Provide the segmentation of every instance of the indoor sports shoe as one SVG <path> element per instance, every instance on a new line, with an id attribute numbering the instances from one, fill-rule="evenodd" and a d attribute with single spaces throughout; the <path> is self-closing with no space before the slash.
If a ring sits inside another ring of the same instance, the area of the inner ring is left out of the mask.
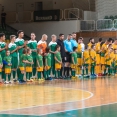
<path id="1" fill-rule="evenodd" d="M 7 81 L 5 81 L 4 84 L 9 84 L 9 82 Z"/>

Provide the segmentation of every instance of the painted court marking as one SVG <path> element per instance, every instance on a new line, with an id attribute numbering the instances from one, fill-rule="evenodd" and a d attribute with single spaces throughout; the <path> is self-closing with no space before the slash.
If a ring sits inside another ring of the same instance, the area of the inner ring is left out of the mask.
<path id="1" fill-rule="evenodd" d="M 36 106 L 24 107 L 22 108 L 10 109 L 2 111 L 0 111 L 0 113 L 8 111 L 19 110 L 32 108 L 37 107 L 46 106 L 55 105 L 68 103 L 81 101 L 86 100 L 92 97 L 93 95 L 93 93 L 89 92 L 90 91 L 80 89 L 70 88 L 59 87 L 55 87 L 55 88 L 68 89 L 82 91 L 84 91 L 90 94 L 90 96 L 86 98 L 78 100 L 70 101 L 58 103 L 48 104 Z M 52 87 L 50 86 L 44 86 L 47 87 Z M 57 113 L 58 113 L 58 112 L 57 111 Z M 17 114 L 16 113 L 16 115 L 17 115 Z M 24 115 L 24 114 L 23 113 L 23 115 Z"/>

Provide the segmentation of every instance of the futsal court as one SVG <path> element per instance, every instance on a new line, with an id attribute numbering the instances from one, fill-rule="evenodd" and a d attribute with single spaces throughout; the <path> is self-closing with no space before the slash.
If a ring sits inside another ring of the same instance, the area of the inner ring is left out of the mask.
<path id="1" fill-rule="evenodd" d="M 34 83 L 23 84 L 19 85 L 20 84 L 2 85 L 0 87 L 0 117 L 84 117 L 85 115 L 88 117 L 111 117 L 109 116 L 115 117 L 117 113 L 116 109 L 117 105 L 117 89 L 116 91 L 117 85 L 117 79 L 113 76 L 114 77 L 109 77 L 93 79 L 88 79 L 68 80 L 59 80 L 47 81 L 43 83 L 34 82 Z"/>

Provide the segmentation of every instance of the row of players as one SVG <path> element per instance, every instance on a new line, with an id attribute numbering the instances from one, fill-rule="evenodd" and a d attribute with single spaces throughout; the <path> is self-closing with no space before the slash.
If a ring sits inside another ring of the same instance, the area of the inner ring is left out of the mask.
<path id="1" fill-rule="evenodd" d="M 59 51 L 61 50 L 60 46 L 56 44 L 56 37 L 57 36 L 53 35 L 52 41 L 49 45 L 50 49 L 46 47 L 44 51 L 46 52 L 43 52 L 43 48 L 41 48 L 37 49 L 37 42 L 34 37 L 36 37 L 34 33 L 31 33 L 31 40 L 25 43 L 23 39 L 22 40 L 23 35 L 23 31 L 18 31 L 18 38 L 17 38 L 13 35 L 11 35 L 10 40 L 11 38 L 11 43 L 7 46 L 4 41 L 5 40 L 5 36 L 2 32 L 0 35 L 0 42 L 1 50 L 0 48 L 1 60 L 1 64 L 0 68 L 1 68 L 2 77 L 1 78 L 5 80 L 5 84 L 6 83 L 10 82 L 11 73 L 12 71 L 13 77 L 15 80 L 16 78 L 16 72 L 17 70 L 17 75 L 19 79 L 22 83 L 24 75 L 25 71 L 26 72 L 27 82 L 28 80 L 29 82 L 33 72 L 33 77 L 36 73 L 36 70 L 38 73 L 38 78 L 41 79 L 42 77 L 42 73 L 43 71 L 43 76 L 47 79 L 49 76 L 52 69 L 53 76 L 54 74 L 56 78 L 60 76 L 60 70 L 62 66 L 62 60 L 61 55 Z M 73 51 L 69 53 L 70 62 L 70 66 L 72 70 L 71 73 L 72 76 L 75 77 L 75 73 L 85 75 L 89 76 L 89 72 L 92 76 L 96 76 L 95 73 L 95 68 L 96 70 L 96 74 L 100 75 L 104 74 L 105 76 L 107 69 L 109 74 L 110 75 L 113 70 L 112 69 L 113 67 L 115 74 L 116 68 L 116 59 L 117 39 L 112 45 L 112 39 L 108 39 L 101 47 L 102 39 L 99 39 L 99 42 L 96 44 L 94 44 L 91 38 L 90 41 L 86 50 L 85 50 L 82 55 L 82 38 L 78 38 L 78 45 L 77 47 L 73 47 Z M 39 56 L 37 59 L 37 52 Z M 7 74 L 7 80 L 5 74 Z M 44 60 L 44 66 L 43 63 L 43 58 Z M 56 75 L 58 72 L 58 76 Z M 40 46 L 43 46 L 43 42 L 42 45 Z M 28 49 L 23 49 L 26 48 Z M 2 64 L 3 61 L 3 66 Z"/>

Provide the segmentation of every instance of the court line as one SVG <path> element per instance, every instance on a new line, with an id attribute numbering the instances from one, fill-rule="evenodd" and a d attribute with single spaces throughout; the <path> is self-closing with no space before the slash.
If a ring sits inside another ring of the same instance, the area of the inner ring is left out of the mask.
<path id="1" fill-rule="evenodd" d="M 54 114 L 59 114 L 60 113 L 73 111 L 77 110 L 81 110 L 91 108 L 95 108 L 101 106 L 99 107 L 103 106 L 115 104 L 117 104 L 117 102 L 113 103 L 111 103 L 99 105 L 86 107 L 82 108 L 71 109 L 69 110 L 61 111 L 49 113 L 37 115 L 29 114 L 31 115 L 25 114 L 14 114 L 10 113 L 4 114 L 6 113 L 0 113 L 0 115 L 3 114 L 8 115 L 6 114 L 11 115 L 21 115 L 34 116 L 42 116 Z M 17 110 L 17 109 L 16 108 L 16 110 Z"/>
<path id="2" fill-rule="evenodd" d="M 21 108 L 11 109 L 0 111 L 0 113 L 7 111 L 19 110 L 32 108 L 46 106 L 57 105 L 61 104 L 70 103 L 82 101 L 86 100 L 92 97 L 93 97 L 93 93 L 92 93 L 89 91 L 80 89 L 70 88 L 58 87 L 54 87 L 57 88 L 61 88 L 66 89 L 77 90 L 84 91 L 90 93 L 90 96 L 87 98 L 83 98 L 85 99 L 71 101 L 58 103 L 48 104 L 36 106 L 25 107 Z M 52 86 L 44 86 L 47 87 L 51 87 L 54 88 Z"/>

